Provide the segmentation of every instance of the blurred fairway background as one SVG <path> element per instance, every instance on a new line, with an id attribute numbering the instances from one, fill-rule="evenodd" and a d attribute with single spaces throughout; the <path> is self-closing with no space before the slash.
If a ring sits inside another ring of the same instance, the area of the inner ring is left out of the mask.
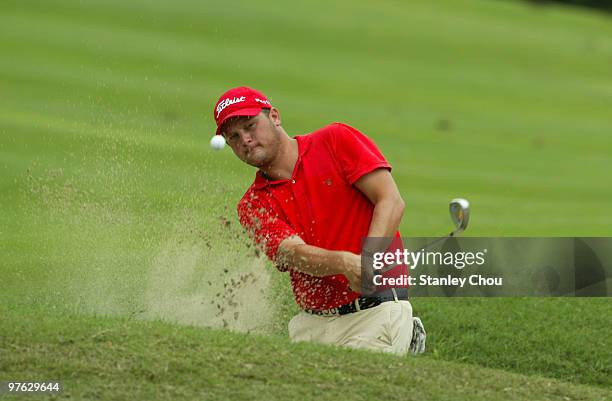
<path id="1" fill-rule="evenodd" d="M 612 16 L 563 6 L 536 6 L 516 1 L 368 2 L 364 1 L 260 2 L 1 1 L 0 6 L 0 380 L 50 373 L 69 375 L 49 361 L 62 352 L 62 340 L 90 325 L 90 316 L 154 320 L 262 333 L 284 339 L 287 320 L 295 311 L 286 277 L 256 255 L 236 222 L 235 204 L 253 179 L 254 171 L 237 160 L 229 149 L 216 153 L 207 146 L 215 127 L 210 112 L 220 93 L 232 86 L 248 85 L 262 90 L 281 111 L 284 126 L 291 135 L 307 133 L 335 120 L 351 124 L 372 137 L 388 158 L 408 208 L 400 229 L 405 236 L 435 236 L 448 232 L 447 201 L 457 196 L 468 198 L 472 204 L 471 236 L 612 236 Z M 612 385 L 612 305 L 608 299 L 414 299 L 413 306 L 428 328 L 428 353 L 421 360 L 446 372 L 431 385 L 449 380 L 478 386 L 478 380 L 454 375 L 465 365 L 443 364 L 444 360 L 563 380 L 574 385 L 596 386 L 607 395 Z M 27 346 L 29 339 L 53 349 L 22 360 L 10 350 Z M 87 376 L 73 375 L 71 385 L 84 389 Z M 190 337 L 188 329 L 177 324 L 172 335 Z M 121 329 L 137 337 L 141 325 Z M 49 335 L 29 338 L 25 334 L 40 331 Z M 308 351 L 324 359 L 327 351 Z M 285 366 L 300 373 L 303 365 Z M 169 329 L 154 326 L 162 336 Z"/>

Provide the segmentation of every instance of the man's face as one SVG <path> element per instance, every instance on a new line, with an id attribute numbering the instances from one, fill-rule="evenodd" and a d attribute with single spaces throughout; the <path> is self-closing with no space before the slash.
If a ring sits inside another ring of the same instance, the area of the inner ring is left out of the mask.
<path id="1" fill-rule="evenodd" d="M 278 113 L 275 109 L 271 109 L 268 116 L 263 110 L 258 115 L 251 117 L 238 117 L 230 120 L 223 125 L 222 133 L 228 144 L 239 159 L 252 166 L 260 168 L 270 164 L 277 155 L 280 145 L 280 132 L 277 128 L 275 122 L 278 118 Z"/>

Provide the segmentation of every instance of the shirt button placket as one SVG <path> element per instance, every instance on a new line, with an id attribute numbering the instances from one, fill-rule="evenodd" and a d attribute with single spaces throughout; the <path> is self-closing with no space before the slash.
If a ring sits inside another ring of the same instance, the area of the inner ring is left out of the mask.
<path id="1" fill-rule="evenodd" d="M 292 196 L 291 197 L 291 201 L 293 202 L 293 206 L 295 211 L 295 214 L 299 221 L 300 219 L 301 221 L 301 214 L 299 208 L 297 207 L 298 205 L 296 198 L 295 192 L 293 188 L 293 186 L 296 182 L 296 180 L 295 179 L 291 179 L 291 185 L 292 183 L 291 192 Z"/>

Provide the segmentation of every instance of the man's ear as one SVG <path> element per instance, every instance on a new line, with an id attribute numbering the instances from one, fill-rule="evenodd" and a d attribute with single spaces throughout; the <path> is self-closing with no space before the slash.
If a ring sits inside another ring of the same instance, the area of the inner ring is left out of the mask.
<path id="1" fill-rule="evenodd" d="M 274 108 L 271 108 L 269 114 L 270 119 L 272 120 L 275 126 L 280 126 L 281 124 L 281 117 L 279 112 L 278 109 Z"/>

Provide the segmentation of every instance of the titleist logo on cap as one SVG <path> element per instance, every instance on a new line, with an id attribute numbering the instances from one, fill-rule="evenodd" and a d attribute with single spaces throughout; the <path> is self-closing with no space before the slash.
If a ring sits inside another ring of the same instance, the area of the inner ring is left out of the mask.
<path id="1" fill-rule="evenodd" d="M 271 105 L 271 103 L 267 100 L 263 100 L 258 98 L 254 98 L 255 101 L 266 105 Z"/>
<path id="2" fill-rule="evenodd" d="M 217 106 L 216 110 L 217 114 L 217 118 L 218 118 L 221 112 L 227 107 L 233 104 L 242 102 L 246 100 L 246 96 L 240 96 L 242 97 L 227 98 L 220 102 Z M 257 99 L 255 100 L 257 100 L 261 102 L 261 100 Z"/>

